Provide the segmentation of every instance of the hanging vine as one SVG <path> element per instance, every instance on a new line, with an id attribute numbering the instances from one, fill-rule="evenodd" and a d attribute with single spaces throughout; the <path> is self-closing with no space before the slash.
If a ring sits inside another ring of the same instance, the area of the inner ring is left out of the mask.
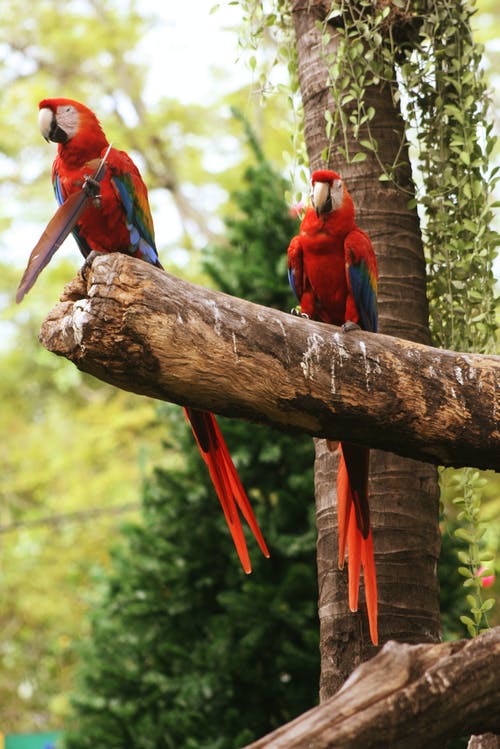
<path id="1" fill-rule="evenodd" d="M 418 207 L 427 262 L 431 334 L 435 345 L 461 351 L 494 352 L 496 340 L 494 260 L 500 237 L 492 227 L 494 203 L 491 198 L 498 179 L 498 167 L 490 167 L 495 138 L 488 116 L 490 104 L 482 61 L 483 50 L 473 39 L 470 26 L 475 4 L 466 0 L 334 0 L 318 25 L 330 91 L 335 106 L 325 111 L 325 129 L 329 144 L 323 155 L 326 164 L 333 146 L 349 162 L 362 162 L 371 152 L 379 163 L 381 180 L 397 183 L 401 155 L 409 145 L 416 193 L 409 195 L 409 207 Z M 482 600 L 482 583 L 492 556 L 484 547 L 480 511 L 485 479 L 472 470 L 455 471 L 450 481 L 461 527 L 455 533 L 465 546 L 459 553 L 460 573 L 464 576 L 471 616 L 461 617 L 472 636 L 487 625 L 487 613 L 493 605 L 493 599 Z M 298 85 L 291 33 L 291 0 L 242 0 L 248 41 L 257 50 L 264 30 L 279 29 L 275 60 L 284 60 L 293 81 L 287 93 L 295 103 Z M 365 103 L 365 90 L 383 81 L 390 86 L 394 102 L 401 108 L 405 123 L 404 137 L 399 154 L 391 165 L 378 159 L 378 145 L 370 127 L 376 110 Z M 295 128 L 294 152 L 304 157 L 304 151 L 295 151 L 300 136 Z M 331 51 L 331 36 L 336 35 L 335 51 Z"/>

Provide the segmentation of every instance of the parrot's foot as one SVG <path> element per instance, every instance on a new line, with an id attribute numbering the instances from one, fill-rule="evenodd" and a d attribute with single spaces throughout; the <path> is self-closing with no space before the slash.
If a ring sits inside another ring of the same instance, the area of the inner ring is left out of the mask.
<path id="1" fill-rule="evenodd" d="M 96 208 L 101 208 L 100 181 L 97 180 L 90 176 L 85 176 L 82 187 L 83 190 L 91 200 L 93 204 Z"/>
<path id="2" fill-rule="evenodd" d="M 100 253 L 94 250 L 92 250 L 86 258 L 80 270 L 82 276 L 86 284 L 87 282 L 87 275 L 91 267 L 94 260 Z"/>
<path id="3" fill-rule="evenodd" d="M 301 312 L 301 309 L 299 304 L 291 309 L 291 314 L 295 316 L 303 317 L 304 318 L 309 319 L 309 315 L 306 313 Z"/>
<path id="4" fill-rule="evenodd" d="M 360 326 L 352 321 L 348 320 L 341 327 L 343 332 L 345 333 L 358 330 L 361 330 Z"/>

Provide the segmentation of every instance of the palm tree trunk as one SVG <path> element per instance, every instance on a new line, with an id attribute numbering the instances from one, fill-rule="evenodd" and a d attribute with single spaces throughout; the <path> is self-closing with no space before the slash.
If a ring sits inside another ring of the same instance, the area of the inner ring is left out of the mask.
<path id="1" fill-rule="evenodd" d="M 370 493 L 379 594 L 379 628 L 381 643 L 391 639 L 415 643 L 438 641 L 441 636 L 436 568 L 439 550 L 437 473 L 434 467 L 387 453 L 371 451 Z M 366 107 L 373 106 L 376 112 L 370 129 L 378 144 L 378 156 L 383 164 L 406 161 L 398 170 L 398 183 L 406 189 L 378 180 L 382 169 L 373 154 L 362 162 L 348 163 L 334 147 L 328 165 L 343 176 L 355 203 L 358 225 L 369 234 L 375 247 L 379 268 L 379 328 L 382 332 L 425 343 L 429 342 L 428 313 L 425 285 L 425 267 L 418 216 L 406 206 L 413 191 L 407 150 L 401 147 L 403 124 L 387 83 L 365 90 Z M 321 668 L 320 695 L 322 702 L 333 694 L 357 665 L 375 654 L 368 633 L 366 614 L 362 604 L 357 615 L 348 611 L 346 572 L 337 570 L 336 493 L 335 488 L 336 456 L 328 451 L 323 440 L 316 440 L 315 484 L 318 537 L 318 568 Z M 321 34 L 315 23 L 324 18 L 324 10 L 319 2 L 302 3 L 296 0 L 293 10 L 298 55 L 299 77 L 304 109 L 305 135 L 311 170 L 326 166 L 320 155 L 329 145 L 325 132 L 325 111 L 336 107 L 326 83 L 328 77 Z M 336 53 L 338 39 L 333 29 L 327 53 Z M 352 154 L 361 149 L 351 140 Z"/>

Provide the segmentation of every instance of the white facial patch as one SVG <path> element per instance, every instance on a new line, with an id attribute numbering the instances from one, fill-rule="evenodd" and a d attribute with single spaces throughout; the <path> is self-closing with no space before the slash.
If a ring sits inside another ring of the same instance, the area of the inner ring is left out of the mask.
<path id="1" fill-rule="evenodd" d="M 56 119 L 58 125 L 66 134 L 69 141 L 78 131 L 79 119 L 79 114 L 75 107 L 69 104 L 67 105 L 58 105 L 56 112 Z"/>
<path id="2" fill-rule="evenodd" d="M 331 198 L 332 210 L 336 210 L 340 208 L 343 202 L 344 191 L 343 184 L 341 179 L 337 179 L 332 182 L 331 188 L 331 192 L 330 190 Z"/>

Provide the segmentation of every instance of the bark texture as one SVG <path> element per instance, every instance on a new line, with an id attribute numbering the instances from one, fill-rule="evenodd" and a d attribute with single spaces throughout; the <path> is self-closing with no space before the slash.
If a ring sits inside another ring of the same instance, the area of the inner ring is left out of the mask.
<path id="1" fill-rule="evenodd" d="M 250 745 L 246 749 L 374 749 L 435 749 L 446 744 L 447 740 L 472 733 L 500 730 L 500 627 L 473 640 L 433 644 L 410 645 L 391 641 L 370 661 L 359 666 L 336 695 L 296 719 Z"/>
<path id="2" fill-rule="evenodd" d="M 363 331 L 344 333 L 334 326 L 309 321 L 185 282 L 138 260 L 118 253 L 97 258 L 87 276 L 88 290 L 79 277 L 67 287 L 60 303 L 52 310 L 43 325 L 40 340 L 46 348 L 73 361 L 81 369 L 126 390 L 203 409 L 334 439 L 341 438 L 407 453 L 417 452 L 423 457 L 445 465 L 478 463 L 485 467 L 499 467 L 500 433 L 495 410 L 495 387 L 500 369 L 500 357 L 458 354 Z"/>
<path id="3" fill-rule="evenodd" d="M 500 749 L 500 736 L 489 733 L 485 734 L 479 735 L 473 735 L 470 739 L 468 745 L 468 749 Z"/>
<path id="4" fill-rule="evenodd" d="M 356 205 L 357 224 L 371 236 L 379 265 L 379 328 L 382 333 L 429 344 L 428 311 L 425 289 L 425 265 L 417 212 L 406 207 L 413 188 L 407 152 L 402 148 L 404 124 L 387 83 L 364 89 L 365 106 L 374 108 L 376 114 L 370 124 L 371 135 L 378 141 L 377 159 L 370 153 L 364 162 L 349 163 L 336 148 L 345 142 L 328 143 L 325 130 L 325 110 L 334 111 L 335 103 L 327 85 L 329 75 L 324 55 L 337 53 L 338 37 L 334 28 L 328 24 L 331 38 L 326 50 L 318 24 L 330 12 L 330 4 L 321 0 L 294 0 L 293 9 L 301 92 L 304 106 L 304 129 L 311 170 L 323 167 L 322 152 L 329 147 L 330 158 L 328 165 L 343 176 Z M 438 532 L 438 487 L 436 470 L 431 466 L 391 454 L 373 451 L 371 455 L 370 499 L 379 594 L 379 631 L 381 640 L 438 641 L 440 634 L 437 569 L 440 542 Z M 344 604 L 346 582 L 331 555 L 336 545 L 337 528 L 335 483 L 337 468 L 336 457 L 327 450 L 324 442 L 316 441 L 316 491 L 318 538 L 318 571 L 322 666 L 320 691 L 322 699 L 334 694 L 355 665 L 373 654 L 363 607 L 357 615 L 349 615 Z M 378 181 L 381 171 L 379 160 L 386 166 L 398 162 L 397 180 L 404 190 L 398 189 L 391 183 Z M 355 140 L 348 138 L 351 156 L 360 149 Z M 368 136 L 366 131 L 359 134 L 360 140 Z M 420 457 L 410 451 L 405 455 Z"/>

